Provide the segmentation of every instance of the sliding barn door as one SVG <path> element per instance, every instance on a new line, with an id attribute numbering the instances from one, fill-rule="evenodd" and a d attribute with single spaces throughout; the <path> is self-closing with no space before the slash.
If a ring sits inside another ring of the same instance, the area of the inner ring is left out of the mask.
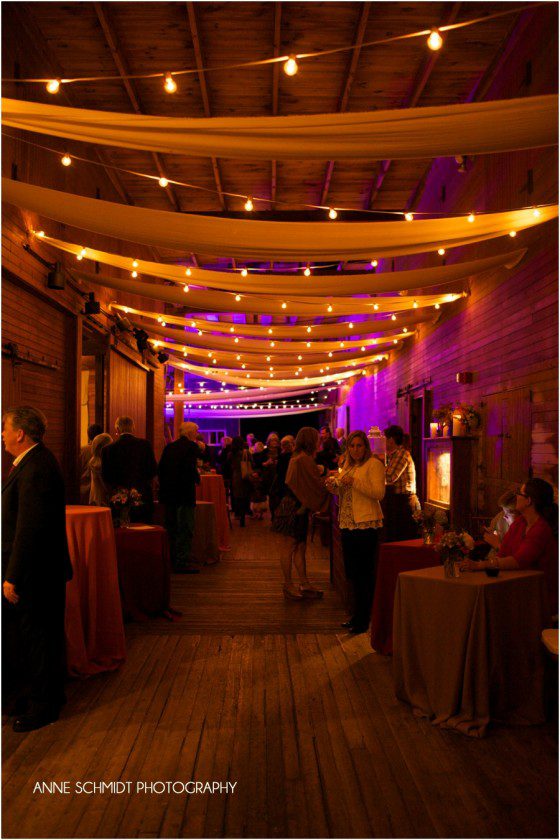
<path id="1" fill-rule="evenodd" d="M 485 473 L 485 507 L 488 512 L 494 512 L 497 508 L 497 500 L 505 490 L 522 483 L 530 476 L 531 464 L 531 393 L 529 389 L 517 389 L 489 395 L 484 398 L 486 405 L 486 427 L 484 439 L 484 452 L 483 469 Z"/>
<path id="2" fill-rule="evenodd" d="M 108 414 L 106 428 L 112 435 L 116 418 L 120 416 L 130 416 L 134 420 L 137 437 L 148 437 L 149 430 L 147 422 L 148 400 L 148 374 L 147 370 L 112 348 L 109 354 L 109 363 Z"/>

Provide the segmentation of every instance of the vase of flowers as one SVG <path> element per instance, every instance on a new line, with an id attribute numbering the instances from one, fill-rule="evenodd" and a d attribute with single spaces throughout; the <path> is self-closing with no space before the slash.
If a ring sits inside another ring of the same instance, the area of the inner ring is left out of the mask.
<path id="1" fill-rule="evenodd" d="M 469 435 L 480 426 L 480 415 L 473 405 L 467 404 L 460 404 L 453 410 L 453 418 L 459 421 L 464 430 L 463 434 Z"/>
<path id="2" fill-rule="evenodd" d="M 448 525 L 447 515 L 443 510 L 436 508 L 418 509 L 412 516 L 422 527 L 422 536 L 424 544 L 429 545 L 435 543 L 438 537 Z"/>
<path id="3" fill-rule="evenodd" d="M 130 520 L 131 508 L 142 505 L 142 495 L 134 488 L 120 488 L 110 497 L 110 502 L 113 514 L 114 523 L 116 527 L 126 528 L 130 528 Z"/>
<path id="4" fill-rule="evenodd" d="M 460 576 L 459 565 L 462 559 L 473 549 L 475 544 L 473 538 L 466 532 L 449 531 L 442 536 L 440 541 L 435 547 L 439 554 L 444 567 L 444 571 L 445 577 L 452 578 L 457 578 Z"/>

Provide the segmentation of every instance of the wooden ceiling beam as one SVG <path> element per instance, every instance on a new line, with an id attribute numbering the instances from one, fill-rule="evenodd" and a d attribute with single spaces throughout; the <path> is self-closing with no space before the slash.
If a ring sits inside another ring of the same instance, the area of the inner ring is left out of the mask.
<path id="1" fill-rule="evenodd" d="M 344 112 L 347 108 L 352 85 L 355 77 L 362 45 L 371 7 L 371 2 L 365 2 L 361 4 L 361 12 L 354 39 L 354 48 L 352 51 L 349 64 L 344 83 L 339 102 L 338 109 L 340 113 Z M 320 204 L 325 205 L 330 187 L 335 162 L 332 160 L 327 162 L 321 193 Z"/>
<path id="2" fill-rule="evenodd" d="M 525 34 L 527 28 L 535 13 L 531 9 L 520 14 L 514 22 L 508 33 L 496 52 L 492 61 L 484 73 L 476 83 L 465 100 L 466 102 L 483 101 L 508 58 L 521 42 Z M 406 210 L 414 210 L 419 202 L 425 187 L 434 161 L 430 161 L 407 201 Z"/>
<path id="3" fill-rule="evenodd" d="M 401 103 L 401 108 L 412 108 L 416 106 L 426 86 L 441 52 L 437 51 L 430 51 L 430 53 L 423 61 L 418 71 L 410 91 Z M 392 160 L 388 159 L 380 162 L 372 187 L 367 206 L 369 209 L 373 209 L 374 203 L 379 193 L 385 178 L 392 164 Z M 456 21 L 461 6 L 461 2 L 455 2 L 447 14 L 443 16 L 440 26 L 448 25 Z"/>
<path id="4" fill-rule="evenodd" d="M 204 66 L 202 50 L 199 35 L 194 2 L 187 2 L 186 5 L 197 69 L 205 117 L 211 118 L 211 111 L 205 73 L 201 70 Z M 216 188 L 220 204 L 223 210 L 227 210 L 225 198 L 223 191 L 221 174 L 219 164 L 217 158 L 212 156 L 211 161 Z"/>
<path id="5" fill-rule="evenodd" d="M 117 39 L 102 3 L 95 2 L 94 7 L 107 44 L 111 52 L 114 63 L 121 78 L 133 109 L 138 114 L 144 114 L 145 112 L 141 105 L 134 81 L 128 78 L 129 70 L 127 64 L 117 44 Z M 169 177 L 158 153 L 152 151 L 151 155 L 156 167 L 159 177 Z M 174 210 L 180 211 L 180 203 L 174 190 L 169 186 L 164 190 Z"/>

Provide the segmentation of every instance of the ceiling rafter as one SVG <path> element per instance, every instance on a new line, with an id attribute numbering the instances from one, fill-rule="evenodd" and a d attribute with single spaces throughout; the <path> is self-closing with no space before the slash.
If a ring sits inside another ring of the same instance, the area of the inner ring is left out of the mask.
<path id="1" fill-rule="evenodd" d="M 199 34 L 194 2 L 187 2 L 186 4 L 197 70 L 203 104 L 204 112 L 206 118 L 211 118 L 211 111 L 205 73 L 203 71 L 204 64 Z M 223 191 L 222 182 L 219 164 L 216 157 L 211 157 L 211 161 L 217 193 L 222 210 L 227 210 L 226 201 Z"/>
<path id="2" fill-rule="evenodd" d="M 365 32 L 371 7 L 371 2 L 365 2 L 361 4 L 362 8 L 354 39 L 355 46 L 351 54 L 350 60 L 338 106 L 338 112 L 342 113 L 347 109 L 351 88 L 355 77 Z M 325 205 L 326 203 L 335 164 L 334 159 L 327 162 L 321 193 L 320 204 Z"/>
<path id="3" fill-rule="evenodd" d="M 440 51 L 434 51 L 423 60 L 409 93 L 401 103 L 401 108 L 412 108 L 416 106 L 425 88 L 434 68 L 440 54 Z M 392 164 L 392 160 L 388 159 L 380 162 L 372 187 L 371 191 L 367 204 L 368 209 L 373 209 L 374 202 L 380 191 L 386 176 Z M 452 7 L 443 17 L 441 21 L 440 26 L 448 25 L 456 21 L 461 6 L 461 2 L 455 2 Z"/>
<path id="4" fill-rule="evenodd" d="M 530 9 L 522 13 L 516 19 L 503 41 L 499 46 L 492 61 L 466 98 L 464 102 L 482 101 L 489 91 L 494 81 L 499 74 L 504 64 L 512 53 L 522 41 L 526 30 L 535 13 Z M 416 185 L 406 204 L 405 210 L 414 210 L 418 204 L 420 200 L 433 165 L 433 161 L 430 161 Z"/>
<path id="5" fill-rule="evenodd" d="M 281 34 L 281 24 L 282 4 L 278 1 L 274 5 L 273 57 L 277 57 L 280 55 Z M 277 116 L 279 111 L 279 80 L 280 66 L 277 62 L 272 65 L 272 101 L 271 116 Z M 277 160 L 271 160 L 271 209 L 274 209 L 277 195 Z"/>

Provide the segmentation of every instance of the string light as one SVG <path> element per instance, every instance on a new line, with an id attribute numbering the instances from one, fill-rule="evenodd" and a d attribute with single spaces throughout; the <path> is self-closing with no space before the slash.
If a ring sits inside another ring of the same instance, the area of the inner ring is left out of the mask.
<path id="1" fill-rule="evenodd" d="M 376 268 L 378 265 L 378 261 L 374 259 L 375 260 L 372 260 L 370 264 L 372 268 Z"/>
<path id="2" fill-rule="evenodd" d="M 379 306 L 376 302 L 373 307 L 376 312 L 379 308 Z"/>
<path id="3" fill-rule="evenodd" d="M 407 222 L 412 222 L 414 217 L 412 213 L 410 212 L 408 212 L 404 214 L 404 217 Z"/>
<path id="4" fill-rule="evenodd" d="M 235 299 L 237 302 L 241 301 L 241 296 L 238 294 L 236 294 L 235 297 Z"/>
<path id="5" fill-rule="evenodd" d="M 444 256 L 446 252 L 444 248 L 442 247 L 443 248 L 439 248 L 437 252 L 439 256 Z"/>
<path id="6" fill-rule="evenodd" d="M 134 269 L 138 268 L 139 263 L 138 262 L 136 259 L 132 261 L 132 268 Z"/>
<path id="7" fill-rule="evenodd" d="M 395 339 L 393 340 L 393 344 L 397 345 L 396 344 L 398 343 L 397 339 Z"/>
<path id="8" fill-rule="evenodd" d="M 517 234 L 515 230 L 514 232 L 513 230 L 509 232 L 509 236 L 512 238 L 515 238 Z"/>
<path id="9" fill-rule="evenodd" d="M 467 221 L 470 223 L 474 223 L 475 219 L 475 215 L 472 213 L 471 212 L 467 218 Z"/>
<path id="10" fill-rule="evenodd" d="M 297 74 L 298 70 L 298 65 L 295 56 L 290 56 L 283 66 L 283 69 L 286 75 L 291 77 Z"/>
<path id="11" fill-rule="evenodd" d="M 40 230 L 35 233 L 35 234 L 38 238 L 42 238 L 45 237 L 45 232 L 42 230 Z"/>
<path id="12" fill-rule="evenodd" d="M 134 269 L 131 273 L 132 278 L 136 278 L 138 276 L 138 272 L 135 270 Z"/>
<path id="13" fill-rule="evenodd" d="M 254 208 L 254 206 L 253 201 L 251 197 L 248 197 L 244 205 L 244 209 L 248 212 L 251 212 Z"/>
<path id="14" fill-rule="evenodd" d="M 189 287 L 186 283 L 183 287 L 183 291 L 186 293 L 190 292 L 189 291 Z"/>
<path id="15" fill-rule="evenodd" d="M 234 340 L 234 341 L 236 344 L 239 343 L 239 339 L 237 336 Z"/>
<path id="16" fill-rule="evenodd" d="M 273 334 L 273 332 L 272 328 L 269 328 L 268 330 L 268 334 L 271 335 Z"/>
<path id="17" fill-rule="evenodd" d="M 333 311 L 333 309 L 332 305 L 329 304 L 327 308 L 327 310 L 329 313 Z"/>
<path id="18" fill-rule="evenodd" d="M 46 90 L 51 94 L 55 94 L 59 92 L 60 86 L 60 80 L 56 79 L 53 79 L 48 81 L 46 85 Z"/>
<path id="19" fill-rule="evenodd" d="M 351 322 L 349 324 L 348 323 L 349 329 L 353 329 L 354 328 L 354 324 Z"/>
<path id="20" fill-rule="evenodd" d="M 170 73 L 167 73 L 165 76 L 164 88 L 166 92 L 171 94 L 177 92 L 177 84 Z"/>
<path id="21" fill-rule="evenodd" d="M 284 301 L 281 305 L 282 309 L 286 309 L 287 307 L 287 305 Z"/>
<path id="22" fill-rule="evenodd" d="M 162 176 L 163 177 L 160 177 L 158 182 L 160 186 L 160 187 L 164 188 L 168 186 L 168 179 Z"/>
<path id="23" fill-rule="evenodd" d="M 536 218 L 540 217 L 541 213 L 541 212 L 538 208 L 534 208 L 533 211 L 533 216 Z"/>
<path id="24" fill-rule="evenodd" d="M 438 309 L 439 311 L 440 307 L 439 303 L 436 303 L 434 307 L 437 311 Z"/>
<path id="25" fill-rule="evenodd" d="M 441 48 L 443 44 L 443 40 L 438 29 L 434 28 L 431 32 L 427 40 L 427 46 L 433 51 L 437 51 Z"/>
<path id="26" fill-rule="evenodd" d="M 187 267 L 185 273 L 186 276 L 189 277 L 192 275 L 192 272 L 190 267 Z"/>
<path id="27" fill-rule="evenodd" d="M 66 154 L 61 158 L 61 162 L 63 166 L 67 167 L 71 165 L 72 161 L 71 157 Z"/>
<path id="28" fill-rule="evenodd" d="M 419 307 L 419 305 L 417 301 L 415 300 L 413 303 L 413 308 L 415 309 Z"/>
<path id="29" fill-rule="evenodd" d="M 241 271 L 241 276 L 243 277 L 247 277 L 248 273 L 247 268 L 243 268 Z"/>
<path id="30" fill-rule="evenodd" d="M 311 328 L 309 325 L 306 330 L 308 332 L 306 333 L 311 333 Z"/>
<path id="31" fill-rule="evenodd" d="M 396 316 L 397 315 L 393 314 L 392 313 L 391 320 L 396 321 Z"/>
<path id="32" fill-rule="evenodd" d="M 329 219 L 334 220 L 338 217 L 338 213 L 337 213 L 336 209 L 335 209 L 331 207 L 328 213 Z"/>
<path id="33" fill-rule="evenodd" d="M 232 327 L 234 326 L 230 327 L 230 333 L 233 333 L 234 331 L 234 327 Z M 193 321 L 192 326 L 194 326 L 194 322 Z"/>
<path id="34" fill-rule="evenodd" d="M 308 264 L 304 271 L 304 275 L 306 276 L 310 276 L 311 275 L 311 271 L 309 266 Z"/>

